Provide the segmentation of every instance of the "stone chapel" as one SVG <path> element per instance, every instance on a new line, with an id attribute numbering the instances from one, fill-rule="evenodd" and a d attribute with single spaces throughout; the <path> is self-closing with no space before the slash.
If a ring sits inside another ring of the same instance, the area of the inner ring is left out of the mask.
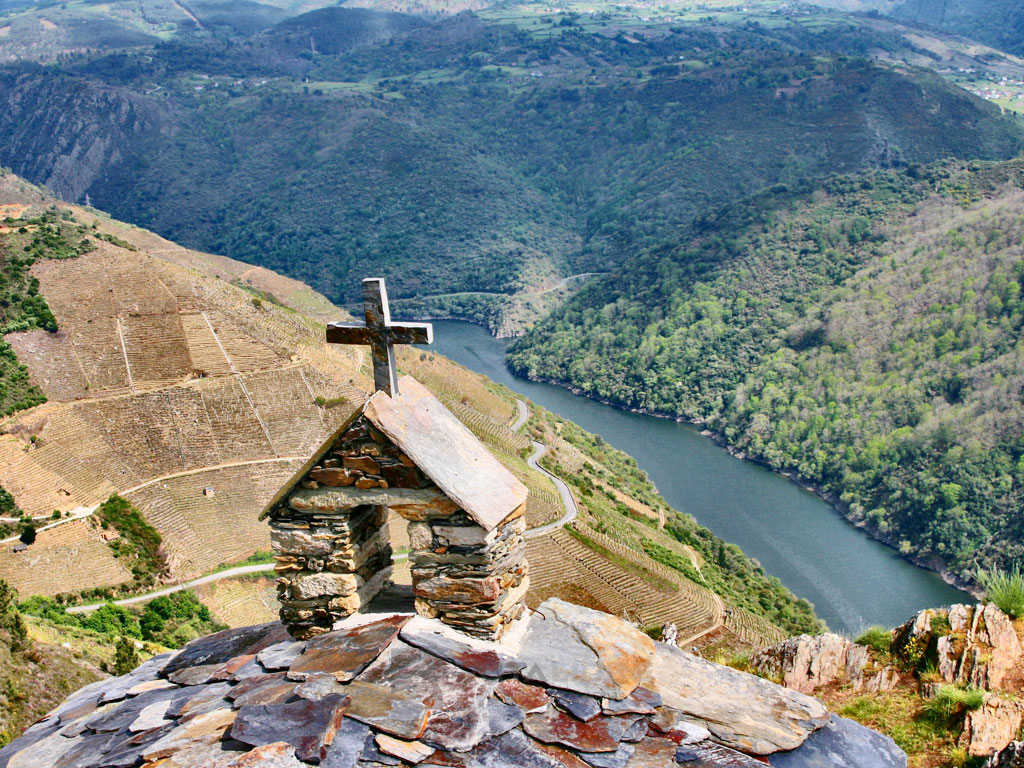
<path id="1" fill-rule="evenodd" d="M 390 509 L 408 521 L 415 611 L 480 639 L 496 640 L 525 612 L 525 596 L 529 586 L 524 537 L 527 490 L 438 399 L 412 377 L 396 378 L 392 345 L 426 329 L 418 340 L 430 340 L 429 327 L 422 324 L 392 325 L 382 279 L 365 280 L 366 326 L 334 324 L 328 327 L 328 341 L 366 343 L 372 346 L 377 390 L 316 452 L 271 501 L 262 515 L 270 521 L 282 620 L 295 638 L 304 639 L 329 631 L 336 622 L 361 609 L 383 589 L 391 575 L 392 555 L 387 526 Z"/>

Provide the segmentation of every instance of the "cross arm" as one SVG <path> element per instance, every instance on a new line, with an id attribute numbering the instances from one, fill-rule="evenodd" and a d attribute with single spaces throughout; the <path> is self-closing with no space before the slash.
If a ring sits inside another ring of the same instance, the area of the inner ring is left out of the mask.
<path id="1" fill-rule="evenodd" d="M 432 324 L 428 323 L 404 323 L 399 325 L 392 325 L 387 327 L 387 333 L 389 338 L 389 342 L 393 344 L 431 344 L 433 340 Z"/>
<path id="2" fill-rule="evenodd" d="M 326 338 L 327 342 L 345 344 L 370 344 L 373 338 L 372 330 L 361 324 L 356 324 L 337 322 L 327 324 Z"/>

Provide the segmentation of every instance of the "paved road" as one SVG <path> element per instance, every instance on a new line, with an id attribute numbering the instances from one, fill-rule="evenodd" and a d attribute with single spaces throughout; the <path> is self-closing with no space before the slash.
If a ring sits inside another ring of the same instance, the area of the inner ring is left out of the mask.
<path id="1" fill-rule="evenodd" d="M 254 573 L 273 571 L 274 563 L 238 567 L 218 572 L 190 581 L 141 595 L 114 601 L 114 604 L 123 606 L 147 602 L 158 597 L 163 596 L 227 578 Z M 68 607 L 67 612 L 73 614 L 91 612 L 100 608 L 105 603 Z M 403 560 L 409 558 L 407 553 L 393 555 L 393 561 Z"/>
<path id="2" fill-rule="evenodd" d="M 517 397 L 516 401 L 518 409 L 518 416 L 510 428 L 513 432 L 517 432 L 525 423 L 529 417 L 529 411 L 525 402 Z"/>
<path id="3" fill-rule="evenodd" d="M 64 517 L 50 524 L 36 528 L 37 534 L 64 524 L 80 520 L 93 514 L 98 505 L 93 507 L 85 509 L 69 517 Z M 4 544 L 14 542 L 19 540 L 20 534 L 3 539 L 0 539 L 0 544 Z"/>
<path id="4" fill-rule="evenodd" d="M 528 529 L 524 535 L 527 538 L 535 538 L 543 535 L 554 529 L 562 526 L 572 521 L 578 515 L 578 508 L 569 488 L 562 480 L 549 472 L 538 464 L 539 459 L 543 457 L 548 450 L 547 446 L 536 441 L 531 441 L 535 451 L 527 460 L 528 465 L 533 469 L 549 477 L 555 485 L 561 497 L 565 511 L 563 517 L 551 523 L 539 527 Z"/>

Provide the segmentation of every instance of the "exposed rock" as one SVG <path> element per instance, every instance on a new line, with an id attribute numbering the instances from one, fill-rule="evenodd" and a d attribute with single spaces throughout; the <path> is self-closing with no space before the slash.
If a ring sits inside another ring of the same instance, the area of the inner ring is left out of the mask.
<path id="1" fill-rule="evenodd" d="M 783 688 L 761 678 L 706 661 L 673 647 L 659 644 L 654 658 L 641 682 L 643 686 L 659 693 L 665 705 L 682 713 L 709 729 L 716 739 L 729 746 L 755 754 L 768 754 L 781 750 L 791 750 L 801 745 L 810 733 L 828 722 L 828 711 L 820 702 L 803 694 Z"/>
<path id="2" fill-rule="evenodd" d="M 985 768 L 1024 768 L 1024 741 L 1016 741 L 1011 743 L 997 754 L 991 757 L 985 764 Z"/>
<path id="3" fill-rule="evenodd" d="M 1024 719 L 1024 703 L 1001 698 L 998 694 L 986 694 L 982 707 L 967 713 L 961 741 L 967 748 L 969 754 L 974 757 L 994 755 L 1002 750 L 1017 737 Z"/>
<path id="4" fill-rule="evenodd" d="M 627 697 L 640 683 L 654 656 L 654 642 L 640 631 L 611 616 L 556 599 L 551 599 L 542 604 L 531 622 L 519 657 L 527 663 L 521 676 L 553 686 L 617 700 Z"/>
<path id="5" fill-rule="evenodd" d="M 789 638 L 772 648 L 759 652 L 751 661 L 760 672 L 779 678 L 785 687 L 809 694 L 820 688 L 847 677 L 848 668 L 853 669 L 854 675 L 858 678 L 867 660 L 867 647 L 859 646 L 836 634 L 828 633 L 814 636 L 804 635 Z"/>
<path id="6" fill-rule="evenodd" d="M 814 732 L 799 750 L 771 755 L 772 768 L 837 768 L 841 766 L 849 766 L 859 768 L 906 768 L 908 758 L 892 739 L 852 721 L 833 714 L 827 726 Z"/>

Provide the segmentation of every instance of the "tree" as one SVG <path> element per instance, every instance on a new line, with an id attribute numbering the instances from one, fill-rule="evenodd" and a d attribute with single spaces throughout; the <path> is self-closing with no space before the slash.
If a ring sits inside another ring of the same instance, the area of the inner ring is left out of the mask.
<path id="1" fill-rule="evenodd" d="M 11 651 L 20 651 L 26 649 L 29 645 L 27 630 L 23 619 L 17 607 L 17 591 L 5 581 L 0 578 L 0 631 L 6 631 L 9 637 L 8 643 Z"/>
<path id="2" fill-rule="evenodd" d="M 21 542 L 27 545 L 31 545 L 35 542 L 37 534 L 35 527 L 32 523 L 26 523 L 23 528 L 19 538 Z"/>
<path id="3" fill-rule="evenodd" d="M 139 665 L 140 659 L 137 649 L 133 640 L 125 636 L 121 636 L 117 643 L 113 670 L 113 674 L 118 675 L 123 675 L 129 673 Z"/>

